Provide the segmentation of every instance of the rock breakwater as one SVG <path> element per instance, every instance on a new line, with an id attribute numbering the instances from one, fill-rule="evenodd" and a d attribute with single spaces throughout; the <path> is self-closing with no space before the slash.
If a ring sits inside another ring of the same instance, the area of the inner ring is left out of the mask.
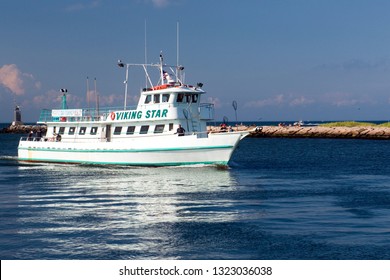
<path id="1" fill-rule="evenodd" d="M 46 126 L 36 125 L 9 125 L 11 126 L 0 129 L 0 133 L 4 133 L 21 134 L 27 134 L 31 131 L 33 131 L 35 134 L 37 131 L 41 131 L 43 133 L 45 133 L 47 129 L 47 127 Z"/>
<path id="2" fill-rule="evenodd" d="M 272 126 L 265 126 L 257 132 L 251 132 L 250 137 L 273 137 L 296 138 L 336 138 L 359 139 L 390 139 L 390 128 L 386 127 L 325 127 L 321 126 L 305 127 L 290 126 L 286 127 Z M 249 127 L 248 130 L 252 130 Z"/>

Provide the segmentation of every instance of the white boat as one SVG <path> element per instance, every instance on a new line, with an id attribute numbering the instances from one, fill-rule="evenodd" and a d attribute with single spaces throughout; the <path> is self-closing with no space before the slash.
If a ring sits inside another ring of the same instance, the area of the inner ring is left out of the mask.
<path id="1" fill-rule="evenodd" d="M 243 138 L 248 135 L 249 131 L 238 131 L 218 133 L 208 133 L 207 128 L 207 122 L 214 119 L 214 105 L 209 103 L 200 103 L 201 98 L 205 93 L 200 83 L 196 86 L 186 85 L 183 80 L 183 66 L 171 66 L 164 64 L 162 55 L 160 55 L 160 64 L 125 64 L 119 61 L 117 66 L 126 67 L 125 96 L 125 103 L 123 108 L 67 109 L 65 92 L 62 109 L 42 110 L 38 124 L 47 126 L 46 136 L 40 137 L 21 137 L 18 148 L 18 159 L 21 161 L 90 164 L 107 164 L 141 166 L 165 166 L 203 164 L 210 164 L 227 165 L 236 147 Z M 138 104 L 133 110 L 126 106 L 128 69 L 134 66 L 139 66 L 144 69 L 149 87 L 142 89 Z M 149 72 L 150 68 L 158 68 L 158 82 L 153 86 Z M 179 126 L 185 129 L 185 133 L 178 133 Z"/>

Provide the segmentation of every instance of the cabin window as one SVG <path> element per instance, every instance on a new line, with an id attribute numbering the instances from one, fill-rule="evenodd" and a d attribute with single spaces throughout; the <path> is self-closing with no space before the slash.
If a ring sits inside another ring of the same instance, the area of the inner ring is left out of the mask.
<path id="1" fill-rule="evenodd" d="M 192 101 L 193 103 L 197 103 L 198 99 L 198 94 L 193 94 L 192 97 Z"/>
<path id="2" fill-rule="evenodd" d="M 181 94 L 181 93 L 177 95 L 177 100 L 176 101 L 180 103 L 183 102 L 184 96 L 184 94 Z"/>
<path id="3" fill-rule="evenodd" d="M 58 135 L 59 134 L 64 134 L 65 128 L 66 127 L 60 127 Z"/>
<path id="4" fill-rule="evenodd" d="M 160 103 L 160 94 L 154 94 L 154 103 Z"/>
<path id="5" fill-rule="evenodd" d="M 126 134 L 129 135 L 130 135 L 134 134 L 135 128 L 135 126 L 128 126 Z"/>
<path id="6" fill-rule="evenodd" d="M 173 123 L 169 123 L 169 131 L 172 131 L 174 127 L 174 124 Z"/>
<path id="7" fill-rule="evenodd" d="M 92 135 L 96 135 L 97 133 L 98 128 L 96 127 L 92 127 L 90 133 Z"/>
<path id="8" fill-rule="evenodd" d="M 163 103 L 168 102 L 169 102 L 170 94 L 163 94 L 162 97 L 162 101 Z"/>
<path id="9" fill-rule="evenodd" d="M 154 131 L 154 133 L 163 133 L 165 125 L 156 125 Z"/>
<path id="10" fill-rule="evenodd" d="M 70 135 L 74 135 L 75 133 L 75 127 L 70 127 L 69 130 L 68 134 Z"/>
<path id="11" fill-rule="evenodd" d="M 145 99 L 145 102 L 143 103 L 147 104 L 151 102 L 152 98 L 152 96 L 151 95 L 147 95 Z"/>
<path id="12" fill-rule="evenodd" d="M 186 96 L 186 102 L 189 103 L 191 102 L 191 96 L 192 95 L 188 94 Z"/>
<path id="13" fill-rule="evenodd" d="M 149 129 L 149 125 L 143 125 L 145 126 L 141 126 L 140 133 L 141 134 L 147 134 Z"/>
<path id="14" fill-rule="evenodd" d="M 86 127 L 81 127 L 79 131 L 79 135 L 85 135 L 86 131 Z"/>
<path id="15" fill-rule="evenodd" d="M 115 135 L 120 135 L 122 130 L 122 127 L 115 127 L 114 134 Z"/>

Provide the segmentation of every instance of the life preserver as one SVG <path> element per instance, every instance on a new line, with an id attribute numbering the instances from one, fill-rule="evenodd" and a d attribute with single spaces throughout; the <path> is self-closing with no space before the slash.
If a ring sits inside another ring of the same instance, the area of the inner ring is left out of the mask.
<path id="1" fill-rule="evenodd" d="M 155 86 L 154 85 L 153 90 L 159 90 L 168 88 L 168 84 L 164 84 L 162 85 Z"/>
<path id="2" fill-rule="evenodd" d="M 111 120 L 115 120 L 115 116 L 116 116 L 114 112 L 111 112 L 110 115 Z"/>

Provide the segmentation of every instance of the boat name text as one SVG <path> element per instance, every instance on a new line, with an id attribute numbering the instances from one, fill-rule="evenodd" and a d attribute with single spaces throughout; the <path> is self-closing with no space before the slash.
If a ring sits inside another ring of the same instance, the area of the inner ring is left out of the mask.
<path id="1" fill-rule="evenodd" d="M 168 113 L 168 109 L 159 109 L 155 110 L 139 111 L 135 110 L 129 111 L 111 112 L 109 118 L 114 121 L 115 120 L 127 120 L 138 119 L 142 119 L 143 117 L 147 119 L 154 118 L 166 118 Z"/>

